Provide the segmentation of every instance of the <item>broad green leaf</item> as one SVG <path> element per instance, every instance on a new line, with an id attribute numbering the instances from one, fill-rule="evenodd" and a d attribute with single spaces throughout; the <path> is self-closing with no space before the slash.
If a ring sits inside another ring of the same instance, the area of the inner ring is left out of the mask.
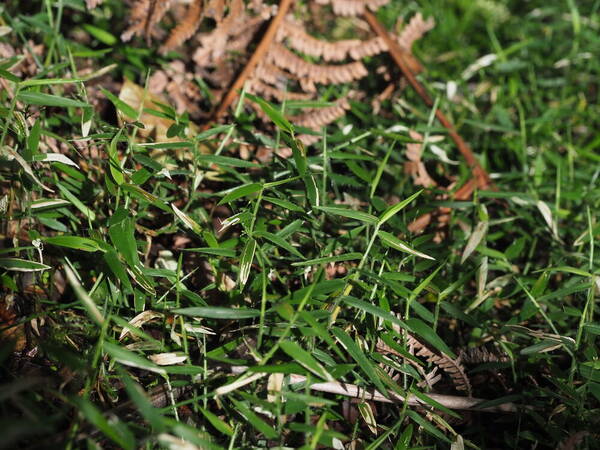
<path id="1" fill-rule="evenodd" d="M 117 109 L 119 111 L 127 117 L 133 120 L 137 120 L 138 116 L 138 111 L 131 106 L 120 99 L 113 94 L 109 91 L 101 87 L 100 89 L 103 93 L 113 104 Z"/>
<path id="2" fill-rule="evenodd" d="M 121 186 L 123 190 L 124 190 L 130 193 L 135 197 L 142 200 L 147 201 L 158 208 L 170 214 L 171 210 L 167 204 L 162 200 L 158 197 L 146 191 L 140 187 L 136 185 L 128 183 L 123 183 Z"/>
<path id="3" fill-rule="evenodd" d="M 109 169 L 112 176 L 117 185 L 120 185 L 124 183 L 124 176 L 121 168 L 120 163 L 117 147 L 117 145 L 123 132 L 123 128 L 121 128 L 115 135 L 111 140 L 108 147 L 109 163 Z"/>
<path id="4" fill-rule="evenodd" d="M 0 258 L 0 268 L 11 271 L 24 272 L 36 272 L 51 269 L 51 266 L 46 265 L 38 262 L 17 258 Z"/>
<path id="5" fill-rule="evenodd" d="M 135 227 L 133 218 L 129 217 L 129 212 L 120 207 L 114 213 L 109 222 L 108 234 L 114 247 L 122 255 L 129 266 L 134 267 L 141 265 L 138 253 L 135 235 Z"/>
<path id="6" fill-rule="evenodd" d="M 227 193 L 219 202 L 218 205 L 229 203 L 240 198 L 253 194 L 262 190 L 264 185 L 261 183 L 251 183 L 249 184 L 243 185 L 236 188 Z"/>
<path id="7" fill-rule="evenodd" d="M 0 78 L 2 78 L 15 83 L 20 83 L 21 79 L 12 73 L 6 70 L 2 69 L 0 69 Z M 0 29 L 2 28 L 1 26 Z"/>
<path id="8" fill-rule="evenodd" d="M 140 262 L 135 265 L 136 266 L 128 267 L 127 271 L 130 275 L 134 281 L 148 293 L 153 296 L 157 294 L 156 293 L 153 282 L 143 274 L 143 267 Z"/>
<path id="9" fill-rule="evenodd" d="M 45 78 L 43 79 L 31 79 L 23 81 L 20 86 L 22 88 L 38 86 L 43 86 L 64 84 L 80 83 L 86 79 L 80 78 Z M 91 106 L 90 104 L 86 104 L 87 108 Z"/>
<path id="10" fill-rule="evenodd" d="M 380 216 L 378 220 L 380 226 L 386 222 L 390 219 L 409 204 L 421 194 L 424 190 L 420 190 L 406 199 L 396 204 L 391 206 L 384 211 Z"/>
<path id="11" fill-rule="evenodd" d="M 365 402 L 359 402 L 357 406 L 360 413 L 363 419 L 367 425 L 369 429 L 373 434 L 377 435 L 378 429 L 377 421 L 374 414 L 372 409 L 369 403 Z"/>
<path id="12" fill-rule="evenodd" d="M 319 377 L 328 381 L 334 381 L 333 377 L 326 370 L 311 354 L 302 348 L 299 344 L 294 341 L 289 340 L 285 340 L 280 343 L 281 349 L 291 357 L 296 362 L 300 364 L 308 370 Z"/>
<path id="13" fill-rule="evenodd" d="M 382 309 L 372 304 L 356 298 L 348 296 L 341 297 L 341 299 L 344 303 L 368 313 L 374 316 L 388 321 L 391 323 L 395 324 L 404 329 L 409 329 L 409 327 L 401 320 L 389 312 Z"/>
<path id="14" fill-rule="evenodd" d="M 99 325 L 103 325 L 105 318 L 94 301 L 83 287 L 80 282 L 77 276 L 69 266 L 65 264 L 65 272 L 67 280 L 73 289 L 77 297 L 81 302 L 88 315 Z"/>
<path id="15" fill-rule="evenodd" d="M 41 239 L 48 244 L 59 246 L 80 250 L 88 252 L 95 252 L 101 250 L 102 248 L 97 242 L 92 239 L 76 236 L 56 236 L 52 237 L 45 237 Z"/>
<path id="16" fill-rule="evenodd" d="M 306 192 L 306 196 L 311 207 L 315 208 L 319 207 L 320 203 L 319 190 L 318 190 L 314 176 L 312 174 L 308 174 L 302 178 L 305 186 Z"/>
<path id="17" fill-rule="evenodd" d="M 134 436 L 124 424 L 120 423 L 121 426 L 116 427 L 114 423 L 109 423 L 102 412 L 91 402 L 87 398 L 75 396 L 70 399 L 76 406 L 78 411 L 84 416 L 86 420 L 110 439 L 120 448 L 127 450 L 133 450 L 136 448 Z"/>
<path id="18" fill-rule="evenodd" d="M 202 231 L 202 227 L 190 217 L 185 213 L 178 208 L 172 202 L 171 207 L 176 216 L 184 223 L 184 225 L 199 235 Z"/>
<path id="19" fill-rule="evenodd" d="M 260 315 L 260 311 L 255 309 L 241 308 L 214 307 L 210 306 L 211 307 L 195 307 L 179 308 L 171 310 L 172 313 L 192 317 L 200 317 L 213 319 L 236 320 L 258 317 Z"/>
<path id="20" fill-rule="evenodd" d="M 27 152 L 28 156 L 25 158 L 29 160 L 38 153 L 41 131 L 41 124 L 42 120 L 38 119 L 31 128 L 29 135 L 27 139 Z"/>
<path id="21" fill-rule="evenodd" d="M 349 253 L 327 257 L 316 258 L 311 260 L 292 263 L 291 266 L 304 266 L 311 265 L 326 264 L 334 262 L 348 261 L 353 260 L 357 260 L 361 259 L 363 255 L 360 253 Z"/>
<path id="22" fill-rule="evenodd" d="M 600 361 L 594 360 L 596 361 L 588 361 L 583 363 L 579 365 L 579 370 L 582 376 L 586 378 L 595 382 L 600 383 Z"/>
<path id="23" fill-rule="evenodd" d="M 476 248 L 485 236 L 487 232 L 488 228 L 488 221 L 479 221 L 475 228 L 471 234 L 465 247 L 461 259 L 461 264 L 463 264 Z"/>
<path id="24" fill-rule="evenodd" d="M 61 107 L 89 107 L 90 105 L 84 102 L 68 98 L 55 95 L 33 92 L 19 92 L 17 95 L 17 99 L 27 104 L 40 106 Z"/>
<path id="25" fill-rule="evenodd" d="M 143 388 L 131 378 L 127 372 L 120 367 L 118 371 L 120 381 L 122 381 L 129 398 L 132 400 L 140 414 L 145 418 L 155 431 L 160 432 L 164 431 L 165 427 L 165 422 L 164 418 L 160 413 L 158 409 L 154 407 Z"/>
<path id="26" fill-rule="evenodd" d="M 219 155 L 197 155 L 199 156 L 195 159 L 200 163 L 215 164 L 219 166 L 223 166 L 241 168 L 247 168 L 260 167 L 260 165 L 255 163 L 237 158 L 228 157 Z"/>
<path id="27" fill-rule="evenodd" d="M 591 273 L 586 271 L 579 268 L 567 266 L 560 266 L 556 267 L 545 269 L 546 271 L 555 272 L 561 272 L 570 273 L 586 277 L 591 277 L 594 275 Z"/>
<path id="28" fill-rule="evenodd" d="M 230 130 L 235 127 L 234 123 L 229 125 L 223 125 L 217 126 L 202 132 L 195 136 L 195 140 L 200 141 L 205 140 L 216 135 L 228 132 Z"/>
<path id="29" fill-rule="evenodd" d="M 265 196 L 263 196 L 263 200 L 267 201 L 288 210 L 293 211 L 299 212 L 303 212 L 306 210 L 295 204 L 289 201 L 273 197 Z"/>
<path id="30" fill-rule="evenodd" d="M 117 361 L 124 365 L 150 371 L 164 376 L 166 373 L 165 369 L 155 364 L 146 358 L 132 351 L 126 349 L 118 345 L 106 341 L 102 343 L 104 351 Z"/>
<path id="31" fill-rule="evenodd" d="M 200 411 L 216 430 L 228 436 L 233 436 L 233 430 L 230 425 L 223 421 L 216 415 L 209 410 L 199 407 Z"/>
<path id="32" fill-rule="evenodd" d="M 37 178 L 32 169 L 30 165 L 25 160 L 21 155 L 11 148 L 9 146 L 5 145 L 2 149 L 11 155 L 19 164 L 22 167 L 26 174 L 30 176 L 36 184 L 46 191 L 51 192 L 55 192 L 46 186 Z"/>
<path id="33" fill-rule="evenodd" d="M 377 223 L 377 217 L 367 213 L 361 211 L 357 211 L 352 209 L 340 207 L 332 207 L 320 206 L 315 208 L 326 213 L 329 214 L 337 215 L 361 221 L 367 223 L 373 224 Z"/>
<path id="34" fill-rule="evenodd" d="M 306 176 L 307 174 L 308 163 L 306 155 L 306 151 L 302 143 L 291 136 L 285 136 L 284 134 L 284 139 L 291 147 L 294 160 L 299 175 L 302 177 Z"/>
<path id="35" fill-rule="evenodd" d="M 269 232 L 263 231 L 254 232 L 254 237 L 258 237 L 263 238 L 269 241 L 277 246 L 282 248 L 296 256 L 300 258 L 304 259 L 304 256 L 294 247 L 287 241 L 279 236 Z"/>
<path id="36" fill-rule="evenodd" d="M 95 213 L 85 205 L 72 193 L 60 182 L 57 182 L 56 185 L 59 189 L 62 195 L 74 206 L 81 212 L 82 212 L 87 219 L 94 221 L 96 217 Z"/>
<path id="37" fill-rule="evenodd" d="M 449 444 L 452 442 L 438 429 L 428 420 L 424 418 L 415 411 L 408 409 L 406 412 L 407 415 L 420 426 L 425 429 L 428 433 Z"/>
<path id="38" fill-rule="evenodd" d="M 267 101 L 259 97 L 246 93 L 245 96 L 252 101 L 260 106 L 264 113 L 272 120 L 275 125 L 284 131 L 291 134 L 295 131 L 294 130 L 293 126 L 283 115 L 283 114 Z"/>
<path id="39" fill-rule="evenodd" d="M 346 350 L 357 364 L 360 369 L 371 381 L 380 392 L 386 396 L 387 390 L 381 379 L 378 377 L 373 365 L 353 339 L 344 331 L 337 327 L 332 327 L 331 330 L 332 333 Z"/>
<path id="40" fill-rule="evenodd" d="M 113 46 L 119 41 L 115 36 L 104 29 L 94 26 L 90 24 L 83 24 L 82 26 L 84 30 L 91 34 L 94 37 L 104 44 L 109 46 Z"/>
<path id="41" fill-rule="evenodd" d="M 240 268 L 238 282 L 240 285 L 242 288 L 246 283 L 250 274 L 251 267 L 253 262 L 255 252 L 257 245 L 256 241 L 252 238 L 249 238 L 246 243 L 241 256 L 240 263 Z"/>
<path id="42" fill-rule="evenodd" d="M 260 418 L 249 408 L 242 402 L 238 401 L 233 398 L 229 398 L 235 406 L 235 409 L 258 431 L 264 435 L 268 439 L 276 439 L 280 436 L 275 429 Z"/>
<path id="43" fill-rule="evenodd" d="M 390 146 L 383 159 L 379 164 L 375 175 L 372 180 L 369 180 L 371 185 L 370 194 L 371 199 L 375 194 L 376 190 L 388 161 L 389 158 L 393 150 L 395 145 L 395 140 Z"/>
<path id="44" fill-rule="evenodd" d="M 431 260 L 435 260 L 435 258 L 413 249 L 404 242 L 399 239 L 395 236 L 389 233 L 379 230 L 378 232 L 378 236 L 384 244 L 401 251 L 420 257 Z"/>
<path id="45" fill-rule="evenodd" d="M 130 282 L 125 265 L 121 261 L 117 253 L 114 249 L 112 249 L 103 254 L 103 256 L 105 261 L 115 276 L 122 284 L 122 289 L 126 292 L 133 292 L 133 288 Z"/>
<path id="46" fill-rule="evenodd" d="M 584 330 L 588 333 L 594 335 L 600 335 L 600 324 L 594 323 L 586 323 L 584 326 Z"/>

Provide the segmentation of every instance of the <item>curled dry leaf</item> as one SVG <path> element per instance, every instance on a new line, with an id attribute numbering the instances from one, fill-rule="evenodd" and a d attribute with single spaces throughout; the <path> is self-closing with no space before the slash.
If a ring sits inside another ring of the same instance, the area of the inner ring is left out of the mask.
<path id="1" fill-rule="evenodd" d="M 184 362 L 189 358 L 185 355 L 179 354 L 177 353 L 170 352 L 166 353 L 154 354 L 148 356 L 151 361 L 160 366 L 171 365 L 179 364 Z"/>
<path id="2" fill-rule="evenodd" d="M 144 324 L 149 322 L 155 319 L 161 318 L 161 320 L 164 316 L 162 313 L 150 310 L 147 310 L 140 313 L 133 318 L 129 321 L 129 325 L 134 328 L 141 328 Z M 121 332 L 119 337 L 119 341 L 122 341 L 126 337 L 131 334 L 130 327 L 124 327 Z"/>

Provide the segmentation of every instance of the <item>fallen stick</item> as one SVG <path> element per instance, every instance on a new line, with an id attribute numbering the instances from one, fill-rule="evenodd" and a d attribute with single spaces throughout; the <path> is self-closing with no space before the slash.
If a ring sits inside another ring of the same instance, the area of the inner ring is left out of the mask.
<path id="1" fill-rule="evenodd" d="M 369 390 L 361 388 L 353 384 L 334 382 L 324 382 L 322 383 L 312 383 L 307 386 L 312 390 L 341 395 L 349 397 L 380 402 L 401 404 L 406 403 L 411 406 L 431 406 L 419 398 L 411 394 L 406 398 L 394 392 L 388 391 L 388 397 L 376 390 Z M 483 399 L 469 397 L 427 393 L 429 394 L 423 394 L 449 409 L 458 410 L 467 410 L 485 412 L 496 412 L 513 413 L 517 411 L 517 406 L 513 403 L 509 402 L 490 407 L 478 408 L 477 405 L 488 401 Z M 290 374 L 290 384 L 302 383 L 307 381 L 307 377 L 295 374 Z M 248 368 L 247 366 L 232 366 L 230 370 L 232 374 L 244 374 Z"/>
<path id="2" fill-rule="evenodd" d="M 231 87 L 213 114 L 210 120 L 207 121 L 205 125 L 206 129 L 212 123 L 216 122 L 227 110 L 235 98 L 245 82 L 252 74 L 254 70 L 265 54 L 273 40 L 280 24 L 290 8 L 294 0 L 281 0 L 276 16 L 272 19 L 266 31 L 256 49 L 250 58 L 248 62 Z"/>
<path id="3" fill-rule="evenodd" d="M 412 70 L 410 61 L 405 57 L 405 53 L 396 40 L 392 38 L 384 27 L 379 22 L 372 12 L 365 8 L 364 16 L 367 21 L 376 34 L 382 38 L 388 47 L 390 54 L 411 86 L 428 106 L 433 106 L 434 102 L 425 89 L 417 79 Z M 491 180 L 488 174 L 481 166 L 475 157 L 471 149 L 458 133 L 451 122 L 440 109 L 436 109 L 435 114 L 440 123 L 448 130 L 448 133 L 457 146 L 471 170 L 479 188 L 484 190 L 492 185 Z"/>

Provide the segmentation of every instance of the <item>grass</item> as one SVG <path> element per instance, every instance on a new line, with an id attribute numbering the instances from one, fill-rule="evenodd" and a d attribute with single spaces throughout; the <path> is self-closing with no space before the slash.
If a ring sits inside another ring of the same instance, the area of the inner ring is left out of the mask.
<path id="1" fill-rule="evenodd" d="M 272 132 L 258 129 L 255 117 L 240 105 L 225 124 L 195 133 L 189 119 L 166 105 L 152 105 L 153 112 L 122 103 L 111 86 L 125 76 L 143 86 L 149 72 L 166 60 L 140 42 L 124 44 L 114 37 L 125 23 L 123 4 L 112 0 L 91 15 L 80 0 L 9 2 L 0 7 L 0 25 L 10 27 L 0 40 L 22 50 L 43 42 L 45 50 L 29 62 L 37 70 L 29 75 L 9 70 L 17 59 L 0 59 L 0 128 L 2 207 L 0 394 L 1 448 L 241 448 L 258 447 L 449 448 L 542 448 L 596 448 L 600 391 L 596 304 L 600 285 L 598 267 L 600 143 L 598 98 L 600 1 L 395 1 L 379 13 L 388 26 L 418 10 L 438 23 L 415 50 L 428 71 L 420 77 L 492 175 L 497 190 L 477 191 L 470 201 L 454 201 L 441 189 L 420 189 L 403 170 L 408 133 L 399 124 L 429 136 L 444 134 L 415 94 L 407 90 L 374 115 L 368 100 L 354 103 L 350 114 L 324 132 L 324 139 L 304 152 L 294 140 L 295 129 L 276 108 L 253 96 L 277 126 Z M 487 407 L 514 404 L 514 412 L 475 412 L 439 405 L 435 392 L 465 397 L 445 371 L 432 392 L 418 384 L 435 365 L 430 358 L 410 356 L 405 330 L 438 356 L 488 352 L 488 360 L 466 366 L 473 396 L 488 400 Z M 428 146 L 423 157 L 430 174 L 442 185 L 467 181 L 470 172 L 447 139 Z M 312 384 L 334 381 L 423 400 L 426 407 L 368 401 L 308 388 Z M 266 142 L 291 146 L 294 155 L 265 164 L 240 157 L 240 144 L 261 145 Z M 411 221 L 444 206 L 453 210 L 443 228 L 434 223 L 418 236 L 407 231 Z M 165 121 L 178 145 L 154 141 L 144 128 L 152 116 Z M 84 64 L 93 68 L 84 75 L 74 76 Z M 82 32 L 88 37 L 86 47 L 76 41 Z M 115 113 L 135 119 L 125 125 Z M 381 351 L 382 342 L 395 352 Z"/>

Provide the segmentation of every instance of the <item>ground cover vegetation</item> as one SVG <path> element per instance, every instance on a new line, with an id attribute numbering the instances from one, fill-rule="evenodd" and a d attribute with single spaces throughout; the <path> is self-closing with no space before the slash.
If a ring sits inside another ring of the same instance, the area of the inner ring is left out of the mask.
<path id="1" fill-rule="evenodd" d="M 599 323 L 595 309 L 600 285 L 598 267 L 600 144 L 599 107 L 600 1 L 381 0 L 243 1 L 7 0 L 0 5 L 0 334 L 0 448 L 481 448 L 597 448 L 600 398 Z"/>

